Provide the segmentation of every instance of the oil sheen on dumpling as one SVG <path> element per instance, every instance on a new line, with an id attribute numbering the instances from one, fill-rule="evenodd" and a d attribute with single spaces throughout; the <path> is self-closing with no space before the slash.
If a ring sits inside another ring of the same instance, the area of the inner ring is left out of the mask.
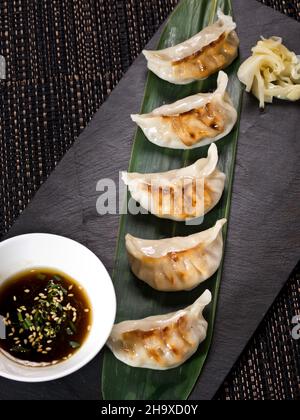
<path id="1" fill-rule="evenodd" d="M 235 31 L 236 25 L 233 21 L 231 16 L 224 15 L 219 9 L 218 14 L 218 21 L 202 30 L 202 31 L 190 39 L 180 44 L 163 50 L 153 51 L 142 51 L 148 61 L 148 68 L 159 77 L 171 83 L 178 84 L 187 84 L 197 80 L 206 79 L 211 75 L 227 67 L 234 61 L 238 54 L 239 39 Z"/>
<path id="2" fill-rule="evenodd" d="M 217 168 L 218 158 L 218 151 L 216 145 L 212 144 L 209 149 L 207 158 L 200 159 L 191 166 L 180 169 L 162 173 L 153 173 L 149 174 L 131 173 L 124 172 L 122 175 L 123 180 L 128 187 L 133 199 L 141 205 L 144 209 L 158 217 L 178 221 L 187 221 L 201 217 L 212 209 L 219 201 L 222 195 L 224 189 L 226 176 Z"/>
<path id="3" fill-rule="evenodd" d="M 126 235 L 126 247 L 131 268 L 136 277 L 150 285 L 153 288 L 160 291 L 173 292 L 177 291 L 190 290 L 196 287 L 201 283 L 210 278 L 218 269 L 222 259 L 223 251 L 223 243 L 222 228 L 226 222 L 226 218 L 218 221 L 214 227 L 205 231 L 191 235 L 187 237 L 177 237 L 159 240 L 145 240 L 134 237 L 130 235 Z"/>
<path id="4" fill-rule="evenodd" d="M 191 357 L 196 351 L 200 343 L 206 339 L 208 324 L 204 318 L 202 313 L 205 307 L 210 303 L 212 298 L 211 293 L 207 290 L 195 303 L 185 309 L 171 314 L 155 316 L 135 321 L 125 321 L 114 326 L 107 344 L 117 359 L 130 366 L 144 368 L 159 370 L 164 370 L 178 367 Z"/>
<path id="5" fill-rule="evenodd" d="M 148 139 L 153 143 L 159 146 L 177 149 L 191 149 L 207 145 L 224 137 L 231 132 L 237 120 L 237 113 L 226 90 L 228 83 L 228 77 L 226 73 L 220 71 L 218 79 L 218 89 L 213 93 L 201 93 L 188 97 L 170 105 L 165 105 L 152 111 L 151 113 L 142 115 L 132 115 L 132 120 L 139 125 Z"/>

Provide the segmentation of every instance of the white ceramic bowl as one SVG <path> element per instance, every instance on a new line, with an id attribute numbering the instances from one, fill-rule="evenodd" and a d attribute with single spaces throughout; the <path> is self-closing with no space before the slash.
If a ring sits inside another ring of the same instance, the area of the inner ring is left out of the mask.
<path id="1" fill-rule="evenodd" d="M 104 346 L 111 331 L 115 319 L 116 307 L 116 299 L 114 289 L 109 275 L 100 260 L 88 249 L 75 241 L 60 236 L 45 234 L 29 234 L 12 238 L 0 243 L 0 286 L 9 278 L 22 271 L 32 268 L 54 268 L 67 274 L 83 286 L 90 300 L 93 314 L 91 330 L 83 345 L 71 358 L 56 365 L 44 367 L 27 367 L 10 360 L 0 351 L 0 376 L 10 379 L 27 382 L 40 382 L 54 380 L 73 373 L 88 363 Z"/>

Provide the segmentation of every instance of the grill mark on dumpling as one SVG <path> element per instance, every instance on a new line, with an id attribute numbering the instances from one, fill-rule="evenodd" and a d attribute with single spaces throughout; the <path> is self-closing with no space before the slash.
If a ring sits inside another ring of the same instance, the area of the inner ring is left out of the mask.
<path id="1" fill-rule="evenodd" d="M 166 257 L 172 260 L 172 262 L 175 261 L 175 256 L 177 265 L 179 265 L 183 263 L 183 261 L 187 260 L 191 262 L 192 264 L 192 259 L 190 256 L 196 253 L 200 253 L 203 248 L 203 244 L 198 244 L 198 245 L 194 247 L 187 250 L 176 252 L 178 253 L 168 253 Z M 183 271 L 179 269 L 180 268 L 172 265 L 172 267 L 177 276 L 178 279 L 184 284 L 185 284 L 187 280 L 186 279 L 187 275 L 186 271 Z M 199 271 L 198 268 L 197 271 Z"/>
<path id="2" fill-rule="evenodd" d="M 197 108 L 187 112 L 178 115 L 162 116 L 163 120 L 169 122 L 171 125 L 173 130 L 185 146 L 192 146 L 202 141 L 203 139 L 216 137 L 225 131 L 225 119 L 224 112 L 216 105 L 212 103 L 208 103 L 203 107 Z"/>
<path id="3" fill-rule="evenodd" d="M 159 187 L 159 198 L 158 202 L 159 210 L 161 211 L 163 204 L 163 188 L 161 187 Z"/>
<path id="4" fill-rule="evenodd" d="M 212 203 L 212 199 L 211 194 L 212 196 L 212 191 L 208 185 L 206 181 L 204 184 L 204 206 L 205 210 L 210 207 Z"/>
<path id="5" fill-rule="evenodd" d="M 222 69 L 231 63 L 236 57 L 238 53 L 238 49 L 239 41 L 236 32 L 233 31 L 227 34 L 223 33 L 219 38 L 195 53 L 182 59 L 173 62 L 172 64 L 175 76 L 181 79 L 203 79 L 208 77 L 212 74 Z"/>
<path id="6" fill-rule="evenodd" d="M 140 330 L 134 330 L 132 331 L 126 332 L 122 334 L 122 350 L 128 353 L 130 353 L 132 357 L 136 354 L 135 347 L 143 346 L 148 356 L 154 358 L 159 364 L 161 361 L 161 355 L 155 349 L 147 347 L 145 341 L 154 337 L 158 338 L 157 330 L 144 331 Z"/>
<path id="7" fill-rule="evenodd" d="M 197 271 L 202 275 L 206 272 L 205 271 L 203 267 L 201 265 L 201 267 L 196 265 L 192 258 L 190 259 L 190 263 L 195 269 Z M 201 255 L 201 257 L 204 257 L 205 256 L 205 252 L 202 252 Z M 202 258 L 201 261 L 203 261 Z"/>
<path id="8" fill-rule="evenodd" d="M 191 184 L 182 186 L 182 200 L 181 217 L 185 219 L 196 216 L 197 194 L 196 195 L 197 189 L 197 183 L 195 179 L 193 179 Z M 186 204 L 187 204 L 190 203 L 191 207 L 190 211 L 187 211 Z M 190 186 L 191 186 L 191 191 L 188 191 L 188 190 Z"/>
<path id="9" fill-rule="evenodd" d="M 175 279 L 178 278 L 182 283 L 186 283 L 187 273 L 179 269 L 180 264 L 186 259 L 191 260 L 190 255 L 193 255 L 195 253 L 201 253 L 205 246 L 201 243 L 192 248 L 186 250 L 175 252 L 170 252 L 166 254 L 163 258 L 168 260 L 167 264 L 162 264 L 163 267 L 169 267 L 168 262 L 171 262 L 172 272 L 168 272 L 167 270 L 161 270 L 160 274 L 164 276 L 165 281 L 173 286 L 175 283 Z M 146 256 L 142 256 L 142 262 L 148 264 L 157 264 L 157 259 L 152 257 Z M 161 284 L 161 279 L 159 278 L 154 280 L 157 287 Z M 195 268 L 199 271 L 201 271 L 196 266 Z"/>
<path id="10" fill-rule="evenodd" d="M 179 349 L 171 345 L 169 337 L 173 334 L 174 334 L 174 330 L 173 325 L 174 327 L 173 323 L 170 327 L 168 326 L 163 329 L 162 339 L 164 343 L 164 347 L 168 349 L 170 351 L 175 355 L 180 357 L 180 354 Z"/>
<path id="11" fill-rule="evenodd" d="M 194 207 L 195 208 L 197 204 L 197 200 L 196 189 L 197 189 L 196 180 L 193 180 L 192 191 L 192 207 Z"/>
<path id="12" fill-rule="evenodd" d="M 190 329 L 186 327 L 188 323 L 186 317 L 182 317 L 178 319 L 177 324 L 178 332 L 179 332 L 182 339 L 190 349 L 194 344 L 193 342 L 190 342 L 186 336 L 186 332 Z"/>
<path id="13" fill-rule="evenodd" d="M 187 324 L 186 320 L 186 316 L 182 316 L 174 323 L 170 325 L 172 326 L 166 327 L 163 331 L 163 335 L 166 345 L 175 355 L 180 357 L 191 347 L 192 343 L 190 343 L 183 332 L 185 326 L 186 329 Z M 168 337 L 173 337 L 173 339 L 175 334 L 176 338 L 181 340 L 183 342 L 179 344 L 178 343 L 178 347 L 172 346 L 170 342 L 172 339 Z"/>
<path id="14" fill-rule="evenodd" d="M 172 185 L 164 187 L 156 185 L 154 187 L 150 184 L 142 184 L 142 187 L 147 191 L 152 210 L 160 216 L 166 216 L 170 215 L 178 217 L 180 219 L 185 220 L 189 218 L 197 217 L 197 208 L 198 204 L 204 201 L 204 208 L 205 210 L 211 206 L 212 200 L 211 195 L 212 191 L 204 180 L 204 191 L 201 189 L 201 193 L 203 191 L 203 195 L 199 195 L 199 188 L 197 188 L 197 180 L 193 179 L 189 184 L 183 182 L 184 178 L 180 184 L 178 181 L 177 185 Z M 164 205 L 168 199 L 168 206 L 169 212 L 164 212 Z M 179 201 L 177 207 L 175 201 L 178 197 Z M 191 204 L 190 208 L 186 208 L 187 203 Z M 176 190 L 180 192 L 176 194 Z"/>
<path id="15" fill-rule="evenodd" d="M 186 336 L 184 328 L 187 328 L 187 324 L 186 316 L 182 316 L 176 321 L 167 326 L 162 329 L 153 329 L 149 331 L 135 330 L 123 333 L 121 343 L 121 350 L 132 356 L 136 354 L 135 347 L 141 346 L 144 348 L 148 356 L 153 359 L 162 366 L 164 365 L 164 357 L 166 348 L 173 353 L 176 358 L 179 359 L 187 353 L 187 352 L 194 343 L 191 343 Z M 151 346 L 146 342 L 151 339 L 155 339 L 160 345 L 156 348 Z M 170 342 L 176 333 L 177 341 L 181 340 L 176 347 L 170 343 Z"/>
<path id="16" fill-rule="evenodd" d="M 166 281 L 172 285 L 176 284 L 175 283 L 175 277 L 171 271 L 171 273 L 167 272 L 168 268 L 167 266 L 166 266 L 162 273 L 164 276 Z M 176 272 L 175 269 L 174 271 Z"/>
<path id="17" fill-rule="evenodd" d="M 171 204 L 170 210 L 171 214 L 174 214 L 175 212 L 175 192 L 174 187 L 171 186 L 170 189 L 170 199 L 171 201 L 170 206 Z"/>

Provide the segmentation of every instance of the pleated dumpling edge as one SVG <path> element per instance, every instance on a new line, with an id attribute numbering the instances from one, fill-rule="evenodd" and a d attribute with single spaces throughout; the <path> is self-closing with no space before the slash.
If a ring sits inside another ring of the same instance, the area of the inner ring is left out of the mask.
<path id="1" fill-rule="evenodd" d="M 122 178 L 124 182 L 128 187 L 133 199 L 140 204 L 142 208 L 158 217 L 178 221 L 186 221 L 201 217 L 215 207 L 221 198 L 224 190 L 225 185 L 226 175 L 218 169 L 218 151 L 216 145 L 212 144 L 209 148 L 207 158 L 200 159 L 190 166 L 161 173 L 152 173 L 146 174 L 122 172 Z"/>
<path id="2" fill-rule="evenodd" d="M 222 229 L 228 220 L 222 219 L 216 222 L 215 226 L 207 230 L 191 235 L 184 237 L 176 237 L 157 240 L 148 240 L 137 238 L 128 234 L 126 236 L 126 248 L 131 269 L 137 278 L 143 281 L 156 290 L 167 292 L 190 291 L 211 277 L 218 269 L 222 260 L 223 252 L 223 240 Z"/>
<path id="3" fill-rule="evenodd" d="M 162 50 L 152 51 L 142 51 L 148 62 L 148 68 L 160 78 L 174 84 L 184 85 L 197 80 L 202 80 L 207 78 L 211 75 L 229 66 L 235 59 L 238 55 L 239 40 L 235 31 L 236 25 L 231 16 L 226 16 L 219 8 L 218 13 L 218 20 L 213 24 L 208 26 L 191 38 L 177 45 Z"/>
<path id="4" fill-rule="evenodd" d="M 228 78 L 227 74 L 221 71 L 218 77 L 218 88 L 212 93 L 200 93 L 180 100 L 172 104 L 162 106 L 147 114 L 140 114 L 131 115 L 132 120 L 141 128 L 149 141 L 158 146 L 176 149 L 192 149 L 205 146 L 223 138 L 231 132 L 237 121 L 237 112 L 227 92 Z"/>
<path id="5" fill-rule="evenodd" d="M 107 342 L 107 345 L 118 360 L 132 367 L 145 368 L 157 370 L 165 370 L 175 368 L 181 365 L 186 361 L 197 351 L 199 344 L 205 340 L 207 335 L 208 324 L 203 315 L 203 310 L 211 303 L 212 297 L 210 290 L 206 290 L 192 305 L 186 308 L 170 314 L 153 316 L 144 319 L 132 321 L 125 321 L 115 325 Z"/>

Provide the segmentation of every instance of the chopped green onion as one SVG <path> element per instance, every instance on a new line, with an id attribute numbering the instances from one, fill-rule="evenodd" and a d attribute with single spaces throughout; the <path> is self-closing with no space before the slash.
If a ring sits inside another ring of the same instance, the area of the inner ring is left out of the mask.
<path id="1" fill-rule="evenodd" d="M 69 321 L 70 328 L 71 328 L 74 333 L 78 332 L 77 331 L 77 329 L 75 325 L 72 321 Z"/>
<path id="2" fill-rule="evenodd" d="M 22 324 L 23 328 L 27 330 L 31 328 L 30 327 L 34 326 L 33 325 L 31 321 L 27 318 L 26 318 L 24 322 Z"/>
<path id="3" fill-rule="evenodd" d="M 24 322 L 23 316 L 22 316 L 21 312 L 18 312 L 18 319 L 20 322 Z"/>
<path id="4" fill-rule="evenodd" d="M 67 334 L 71 336 L 74 335 L 74 334 L 71 328 L 67 327 L 66 330 Z"/>
<path id="5" fill-rule="evenodd" d="M 80 347 L 80 344 L 78 342 L 74 341 L 70 341 L 69 344 L 73 349 L 76 349 Z"/>
<path id="6" fill-rule="evenodd" d="M 68 293 L 68 291 L 62 287 L 60 288 L 64 295 L 67 295 Z"/>

